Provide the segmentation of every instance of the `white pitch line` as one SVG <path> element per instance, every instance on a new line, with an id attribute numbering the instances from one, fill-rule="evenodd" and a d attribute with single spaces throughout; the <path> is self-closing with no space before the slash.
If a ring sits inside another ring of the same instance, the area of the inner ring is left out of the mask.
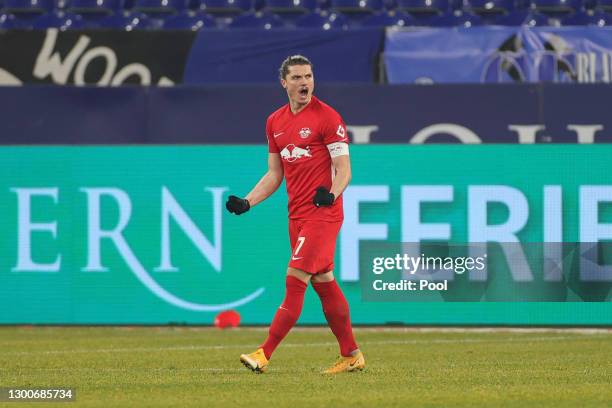
<path id="1" fill-rule="evenodd" d="M 359 332 L 379 332 L 402 333 L 561 333 L 584 334 L 612 334 L 612 328 L 591 328 L 559 327 L 457 327 L 410 327 L 367 326 L 363 327 L 358 326 L 353 329 Z M 291 329 L 292 332 L 312 332 L 329 331 L 329 327 L 319 327 L 297 326 Z M 247 327 L 249 326 L 231 329 L 229 330 L 256 332 L 267 332 L 269 327 Z M 214 328 L 199 328 L 199 330 L 219 330 Z M 197 330 L 198 328 L 191 329 Z"/>
<path id="2" fill-rule="evenodd" d="M 91 371 L 100 372 L 132 372 L 139 371 L 150 372 L 154 371 L 163 372 L 183 371 L 190 372 L 244 372 L 248 371 L 244 367 L 240 368 L 217 368 L 213 367 L 197 368 L 159 368 L 139 367 L 127 368 L 83 367 L 77 367 L 73 368 L 65 367 L 59 367 L 55 368 L 28 368 L 24 369 L 22 368 L 16 369 L 0 368 L 0 371 L 16 371 L 20 370 L 27 371 L 37 371 L 52 372 L 56 371 L 61 372 L 86 372 Z M 274 372 L 284 371 L 274 368 Z"/>
<path id="3" fill-rule="evenodd" d="M 612 328 L 600 327 L 506 327 L 502 326 L 454 327 L 430 327 L 408 326 L 404 327 L 386 326 L 358 326 L 353 329 L 359 332 L 419 333 L 561 333 L 584 334 L 612 334 Z M 218 328 L 213 327 L 183 326 L 117 326 L 107 327 L 87 326 L 83 327 L 77 326 L 41 326 L 34 329 L 42 331 L 57 331 L 89 329 L 95 331 L 101 328 L 122 332 L 132 332 L 147 331 L 152 335 L 163 335 L 190 332 L 200 333 L 213 332 L 221 332 Z M 226 329 L 226 332 L 267 332 L 270 328 L 266 326 L 243 326 L 236 328 Z M 330 332 L 329 328 L 325 326 L 296 326 L 290 331 L 295 332 Z M 16 329 L 31 333 L 33 327 L 16 326 Z M 14 327 L 0 327 L 0 331 L 13 329 Z"/>
<path id="4" fill-rule="evenodd" d="M 221 345 L 197 345 L 181 346 L 138 348 L 114 348 L 92 349 L 79 349 L 57 350 L 2 352 L 3 356 L 36 355 L 71 354 L 76 353 L 110 353 L 133 352 L 183 351 L 206 350 L 243 349 L 250 349 L 254 347 L 254 343 L 249 344 Z M 595 337 L 591 336 L 547 336 L 545 337 L 518 337 L 503 339 L 468 338 L 464 339 L 424 339 L 402 340 L 370 341 L 364 341 L 359 343 L 365 346 L 370 345 L 374 346 L 380 345 L 434 344 L 489 343 L 524 342 L 537 341 L 562 340 L 589 340 L 595 338 L 604 338 L 608 336 Z M 302 343 L 290 343 L 282 344 L 282 348 L 293 348 L 337 346 L 337 342 L 320 342 L 316 343 L 308 342 Z"/>
<path id="5" fill-rule="evenodd" d="M 206 372 L 215 373 L 231 373 L 242 372 L 252 374 L 249 370 L 244 367 L 236 368 L 224 367 L 226 368 L 215 367 L 193 368 L 120 368 L 78 367 L 74 368 L 62 367 L 56 368 L 38 368 L 16 369 L 0 368 L 0 372 L 28 371 L 49 372 L 66 372 L 70 373 L 79 372 L 84 373 L 91 372 L 118 373 L 116 372 L 131 373 L 142 371 L 148 373 L 153 371 L 166 373 L 177 372 L 198 372 L 202 373 Z M 298 368 L 286 369 L 273 367 L 268 369 L 267 372 L 280 373 L 290 372 L 292 373 L 301 372 L 305 373 L 318 371 L 316 369 L 308 368 Z"/>

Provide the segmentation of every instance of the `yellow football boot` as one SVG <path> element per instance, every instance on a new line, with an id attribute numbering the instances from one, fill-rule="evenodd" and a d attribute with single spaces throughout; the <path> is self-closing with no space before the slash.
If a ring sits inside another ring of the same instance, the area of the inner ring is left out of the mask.
<path id="1" fill-rule="evenodd" d="M 267 370 L 268 360 L 265 355 L 263 348 L 258 348 L 255 352 L 248 354 L 243 354 L 240 356 L 240 360 L 244 366 L 248 368 L 254 372 L 258 374 L 263 373 Z"/>
<path id="2" fill-rule="evenodd" d="M 356 355 L 348 357 L 340 356 L 334 365 L 323 372 L 325 374 L 335 374 L 345 372 L 359 371 L 365 369 L 365 361 L 363 353 L 360 350 Z"/>

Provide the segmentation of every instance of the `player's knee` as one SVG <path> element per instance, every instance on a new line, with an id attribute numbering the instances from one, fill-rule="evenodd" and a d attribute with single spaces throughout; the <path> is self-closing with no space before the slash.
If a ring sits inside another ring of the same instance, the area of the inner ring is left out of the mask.
<path id="1" fill-rule="evenodd" d="M 312 277 L 312 281 L 315 282 L 330 282 L 334 280 L 335 279 L 333 273 L 333 271 L 329 271 L 327 272 L 315 275 Z"/>
<path id="2" fill-rule="evenodd" d="M 290 267 L 288 267 L 287 271 L 287 275 L 292 276 L 302 281 L 302 282 L 307 283 L 311 280 L 312 276 L 312 275 L 302 270 L 296 268 Z"/>

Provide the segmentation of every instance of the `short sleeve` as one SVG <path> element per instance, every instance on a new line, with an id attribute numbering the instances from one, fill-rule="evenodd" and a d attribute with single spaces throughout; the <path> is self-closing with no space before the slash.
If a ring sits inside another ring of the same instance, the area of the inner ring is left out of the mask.
<path id="1" fill-rule="evenodd" d="M 323 136 L 324 144 L 327 145 L 334 143 L 344 143 L 348 144 L 349 140 L 346 129 L 346 126 L 342 118 L 338 113 L 331 109 L 330 109 L 326 115 L 325 123 L 322 128 L 323 132 Z"/>
<path id="2" fill-rule="evenodd" d="M 266 134 L 268 146 L 268 149 L 269 153 L 279 153 L 279 150 L 272 135 L 272 119 L 273 118 L 269 117 L 266 123 Z"/>
<path id="3" fill-rule="evenodd" d="M 330 109 L 325 121 L 323 128 L 323 139 L 332 159 L 339 156 L 349 155 L 349 140 L 346 129 L 346 126 L 340 115 L 332 109 Z"/>

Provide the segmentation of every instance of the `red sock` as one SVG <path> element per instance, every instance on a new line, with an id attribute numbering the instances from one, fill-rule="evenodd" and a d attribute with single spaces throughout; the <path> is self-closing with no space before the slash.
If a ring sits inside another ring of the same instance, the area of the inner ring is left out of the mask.
<path id="1" fill-rule="evenodd" d="M 346 357 L 350 356 L 352 352 L 358 348 L 353 336 L 348 304 L 339 286 L 335 280 L 328 282 L 312 282 L 313 287 L 319 296 L 323 307 L 323 311 L 330 327 L 337 339 L 340 346 L 341 355 Z"/>
<path id="2" fill-rule="evenodd" d="M 308 284 L 295 277 L 288 275 L 286 278 L 286 293 L 284 301 L 278 309 L 272 322 L 269 329 L 269 333 L 268 337 L 261 347 L 264 349 L 265 356 L 269 359 L 278 345 L 296 323 L 301 313 L 304 299 L 304 295 Z"/>

